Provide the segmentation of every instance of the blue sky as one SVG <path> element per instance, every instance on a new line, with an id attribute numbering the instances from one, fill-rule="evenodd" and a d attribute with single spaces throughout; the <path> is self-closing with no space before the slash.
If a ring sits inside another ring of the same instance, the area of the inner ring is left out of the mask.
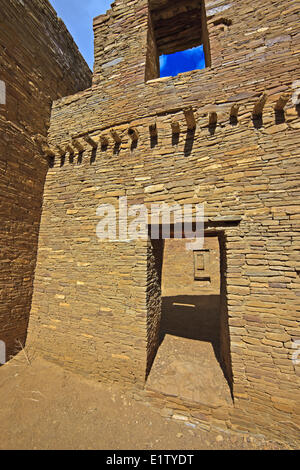
<path id="1" fill-rule="evenodd" d="M 106 12 L 110 7 L 112 0 L 49 0 L 56 11 L 58 15 L 63 20 L 91 69 L 93 69 L 94 54 L 93 41 L 93 18 Z M 180 73 L 197 69 L 201 69 L 205 67 L 205 60 L 202 46 L 199 47 L 169 55 L 160 56 L 161 77 L 170 76 L 174 76 Z"/>
<path id="2" fill-rule="evenodd" d="M 162 55 L 160 58 L 160 76 L 163 77 L 171 76 L 175 76 L 179 73 L 181 73 L 193 70 L 205 68 L 205 58 L 203 48 L 203 46 L 200 46 L 184 51 L 168 55 Z"/>
<path id="3" fill-rule="evenodd" d="M 93 26 L 92 19 L 95 17 L 106 12 L 110 7 L 112 0 L 50 0 L 50 2 L 56 11 L 58 15 L 63 20 L 78 46 L 82 54 L 88 63 L 91 69 L 93 68 L 94 53 L 93 52 Z"/>

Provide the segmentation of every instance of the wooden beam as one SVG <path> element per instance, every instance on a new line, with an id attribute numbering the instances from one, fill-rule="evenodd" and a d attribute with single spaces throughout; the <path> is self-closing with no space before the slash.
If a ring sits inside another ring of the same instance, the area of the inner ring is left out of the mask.
<path id="1" fill-rule="evenodd" d="M 66 145 L 66 149 L 70 154 L 74 154 L 75 153 L 75 149 L 69 144 Z"/>
<path id="2" fill-rule="evenodd" d="M 184 113 L 187 125 L 188 130 L 195 130 L 196 128 L 196 122 L 194 112 L 192 108 L 188 108 L 184 110 Z"/>
<path id="3" fill-rule="evenodd" d="M 101 135 L 100 136 L 99 140 L 100 142 L 102 147 L 107 147 L 109 144 L 109 140 L 107 136 L 103 134 Z"/>
<path id="4" fill-rule="evenodd" d="M 120 145 L 121 143 L 121 139 L 118 133 L 116 132 L 118 131 L 112 130 L 111 129 L 111 133 L 110 131 L 112 137 L 117 145 Z"/>
<path id="5" fill-rule="evenodd" d="M 209 115 L 209 126 L 214 126 L 216 125 L 218 120 L 218 116 L 216 112 L 211 112 Z"/>
<path id="6" fill-rule="evenodd" d="M 256 103 L 253 110 L 253 116 L 260 116 L 262 113 L 268 97 L 266 93 L 263 93 Z"/>
<path id="7" fill-rule="evenodd" d="M 94 149 L 96 149 L 98 146 L 98 142 L 93 138 L 89 135 L 88 134 L 84 136 L 83 137 L 83 138 L 88 144 L 89 145 Z"/>
<path id="8" fill-rule="evenodd" d="M 238 117 L 238 114 L 240 106 L 240 105 L 236 103 L 234 104 L 233 105 L 230 110 L 230 116 L 236 118 Z"/>
<path id="9" fill-rule="evenodd" d="M 65 155 L 67 151 L 66 148 L 63 147 L 59 145 L 56 145 L 56 147 L 60 156 L 64 156 Z"/>
<path id="10" fill-rule="evenodd" d="M 136 128 L 131 127 L 131 128 L 128 129 L 128 134 L 131 139 L 133 142 L 137 142 L 139 138 L 139 134 Z"/>
<path id="11" fill-rule="evenodd" d="M 46 144 L 42 144 L 42 150 L 45 155 L 49 157 L 55 157 L 55 152 Z"/>
<path id="12" fill-rule="evenodd" d="M 180 125 L 179 121 L 175 120 L 172 120 L 171 124 L 172 132 L 172 133 L 176 135 L 180 134 Z"/>
<path id="13" fill-rule="evenodd" d="M 72 137 L 72 144 L 79 152 L 83 152 L 85 149 L 81 142 L 77 139 L 75 138 L 73 139 Z"/>
<path id="14" fill-rule="evenodd" d="M 290 94 L 286 93 L 282 95 L 281 95 L 277 101 L 274 108 L 276 112 L 277 111 L 283 111 L 283 110 L 288 102 L 290 98 Z"/>
<path id="15" fill-rule="evenodd" d="M 153 138 L 156 138 L 158 134 L 157 128 L 157 124 L 155 122 L 153 125 L 152 123 L 149 127 L 150 136 Z"/>

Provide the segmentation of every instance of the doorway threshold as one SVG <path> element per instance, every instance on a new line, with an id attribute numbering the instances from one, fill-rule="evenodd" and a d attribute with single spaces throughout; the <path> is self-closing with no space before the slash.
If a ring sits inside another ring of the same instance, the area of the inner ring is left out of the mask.
<path id="1" fill-rule="evenodd" d="M 213 408 L 233 405 L 230 390 L 214 351 L 213 345 L 209 342 L 190 339 L 166 334 L 159 348 L 146 384 L 146 390 L 171 397 L 179 398 L 185 402 L 202 405 Z"/>

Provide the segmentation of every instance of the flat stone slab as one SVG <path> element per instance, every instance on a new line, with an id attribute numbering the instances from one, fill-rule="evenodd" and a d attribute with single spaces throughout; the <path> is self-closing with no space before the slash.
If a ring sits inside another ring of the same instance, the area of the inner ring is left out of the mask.
<path id="1" fill-rule="evenodd" d="M 147 390 L 174 397 L 179 397 L 185 401 L 197 403 L 215 408 L 218 407 L 231 405 L 232 401 L 229 386 L 224 376 L 220 365 L 215 355 L 213 347 L 211 343 L 202 341 L 194 340 L 170 335 L 166 335 L 159 349 L 147 381 L 146 388 Z"/>

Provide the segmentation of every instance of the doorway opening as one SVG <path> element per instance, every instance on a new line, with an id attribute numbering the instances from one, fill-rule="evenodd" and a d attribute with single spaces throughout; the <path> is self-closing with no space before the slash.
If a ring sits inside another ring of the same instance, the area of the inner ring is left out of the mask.
<path id="1" fill-rule="evenodd" d="M 188 402 L 199 403 L 209 406 L 224 406 L 232 403 L 232 376 L 226 290 L 226 247 L 224 233 L 208 233 L 205 237 L 203 249 L 186 250 L 187 239 L 173 239 L 149 241 L 152 262 L 148 263 L 148 278 L 152 287 L 148 294 L 148 331 L 152 340 L 148 343 L 149 353 L 148 374 L 146 388 L 165 395 L 178 397 Z M 158 301 L 162 310 L 158 311 Z M 153 287 L 159 285 L 158 290 Z"/>

